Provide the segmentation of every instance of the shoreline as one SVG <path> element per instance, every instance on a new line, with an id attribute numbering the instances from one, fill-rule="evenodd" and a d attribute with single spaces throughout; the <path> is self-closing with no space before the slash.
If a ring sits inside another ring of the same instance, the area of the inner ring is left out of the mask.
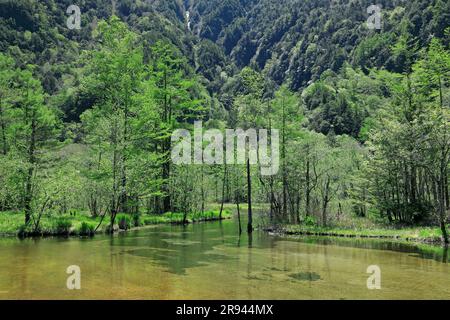
<path id="1" fill-rule="evenodd" d="M 420 244 L 425 244 L 445 247 L 442 237 L 432 236 L 424 237 L 416 236 L 420 233 L 421 228 L 397 230 L 393 229 L 378 229 L 374 230 L 368 229 L 363 230 L 345 229 L 335 229 L 331 228 L 327 229 L 323 229 L 318 227 L 286 226 L 271 226 L 262 228 L 263 231 L 275 236 L 299 236 L 343 238 L 352 239 L 369 239 L 390 240 L 398 242 L 404 242 Z"/>
<path id="2" fill-rule="evenodd" d="M 67 238 L 71 237 L 86 238 L 91 238 L 97 235 L 113 235 L 131 231 L 135 231 L 159 225 L 185 225 L 209 222 L 224 221 L 232 218 L 232 215 L 229 211 L 223 210 L 221 219 L 218 215 L 218 211 L 208 211 L 203 214 L 199 213 L 190 215 L 186 221 L 179 221 L 179 214 L 174 214 L 168 213 L 160 215 L 142 215 L 138 225 L 127 224 L 126 228 L 121 228 L 119 221 L 116 221 L 113 233 L 109 232 L 108 233 L 109 221 L 105 220 L 100 228 L 94 232 L 93 229 L 89 231 L 81 231 L 79 224 L 87 223 L 84 221 L 73 220 L 79 225 L 76 228 L 73 224 L 70 228 L 63 230 L 59 230 L 54 225 L 49 228 L 35 232 L 33 231 L 24 231 L 19 228 L 13 231 L 0 232 L 0 238 L 10 238 L 14 237 L 22 239 L 31 238 L 49 238 L 54 237 Z M 88 223 L 96 226 L 97 221 L 92 217 Z M 63 216 L 55 219 L 76 218 L 71 216 Z"/>

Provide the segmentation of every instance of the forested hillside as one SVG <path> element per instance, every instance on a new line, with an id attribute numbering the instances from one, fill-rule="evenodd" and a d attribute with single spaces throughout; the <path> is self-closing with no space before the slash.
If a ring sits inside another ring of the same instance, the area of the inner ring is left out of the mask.
<path id="1" fill-rule="evenodd" d="M 66 215 L 74 210 L 98 218 L 110 217 L 110 231 L 114 231 L 117 214 L 130 215 L 138 226 L 142 214 L 181 213 L 185 223 L 189 214 L 204 213 L 209 202 L 223 204 L 247 202 L 249 214 L 248 232 L 252 231 L 252 201 L 266 204 L 268 223 L 354 227 L 361 224 L 438 226 L 447 242 L 446 227 L 450 205 L 449 188 L 450 142 L 449 136 L 450 68 L 449 40 L 450 2 L 441 0 L 382 0 L 381 30 L 367 27 L 369 0 L 342 1 L 318 0 L 185 0 L 136 1 L 86 0 L 78 2 L 81 12 L 81 29 L 69 29 L 66 23 L 71 0 L 2 0 L 0 4 L 0 140 L 2 163 L 0 171 L 0 211 L 25 213 L 25 223 L 20 230 L 32 233 L 41 233 L 40 219 L 44 216 Z M 280 130 L 280 170 L 276 175 L 262 176 L 258 165 L 228 165 L 219 163 L 175 166 L 170 157 L 174 144 L 170 135 L 177 129 L 194 131 L 194 121 L 202 120 L 205 128 L 223 132 L 228 128 Z"/>
<path id="2" fill-rule="evenodd" d="M 21 63 L 32 62 L 41 66 L 44 88 L 52 94 L 62 86 L 56 83 L 64 73 L 61 69 L 79 55 L 81 50 L 92 46 L 92 31 L 97 21 L 107 18 L 114 12 L 148 41 L 153 42 L 157 39 L 167 39 L 177 46 L 208 82 L 220 82 L 210 85 L 211 91 L 219 91 L 223 71 L 229 76 L 235 75 L 237 70 L 249 65 L 258 69 L 279 85 L 287 81 L 293 90 L 306 87 L 309 82 L 318 80 L 323 72 L 329 69 L 337 73 L 346 61 L 366 71 L 371 67 L 384 68 L 390 71 L 401 72 L 406 68 L 407 60 L 403 53 L 395 50 L 397 44 L 403 39 L 416 49 L 428 45 L 432 37 L 444 39 L 444 31 L 450 20 L 450 3 L 442 0 L 392 0 L 378 1 L 382 8 L 382 30 L 369 30 L 365 24 L 369 16 L 366 9 L 373 3 L 369 0 L 348 1 L 332 0 L 284 0 L 280 1 L 260 0 L 205 0 L 123 1 L 101 0 L 83 1 L 80 5 L 83 29 L 70 31 L 66 26 L 66 9 L 73 3 L 69 0 L 17 1 L 4 0 L 1 4 L 1 25 L 0 48 L 4 51 L 9 50 Z M 229 62 L 233 63 L 238 69 L 231 66 Z"/>
<path id="3" fill-rule="evenodd" d="M 337 72 L 346 60 L 364 69 L 375 67 L 385 67 L 391 71 L 403 71 L 405 61 L 400 57 L 395 55 L 392 48 L 401 36 L 411 37 L 419 48 L 428 44 L 432 35 L 442 39 L 444 29 L 449 23 L 450 4 L 446 1 L 437 0 L 429 1 L 377 1 L 382 8 L 382 30 L 369 30 L 364 23 L 369 15 L 366 10 L 373 2 L 369 0 L 346 1 L 312 0 L 251 1 L 225 0 L 190 1 L 189 8 L 192 12 L 193 29 L 203 38 L 209 39 L 219 44 L 239 67 L 250 65 L 257 67 L 277 82 L 289 81 L 294 90 L 303 87 L 311 80 L 317 80 L 327 68 Z"/>

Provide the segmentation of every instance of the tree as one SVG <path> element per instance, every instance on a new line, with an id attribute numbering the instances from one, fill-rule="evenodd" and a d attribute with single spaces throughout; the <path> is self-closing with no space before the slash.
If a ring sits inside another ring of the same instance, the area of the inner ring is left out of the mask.
<path id="1" fill-rule="evenodd" d="M 143 48 L 136 43 L 137 39 L 135 34 L 128 30 L 127 26 L 114 15 L 108 23 L 104 22 L 99 23 L 99 39 L 102 43 L 100 50 L 96 50 L 89 53 L 90 59 L 87 69 L 89 75 L 84 83 L 89 92 L 93 90 L 100 93 L 92 112 L 88 110 L 84 118 L 87 125 L 94 129 L 91 133 L 97 132 L 97 146 L 100 146 L 99 155 L 105 153 L 110 157 L 110 169 L 108 173 L 112 186 L 110 191 L 111 197 L 109 209 L 111 217 L 110 228 L 112 232 L 116 216 L 119 211 L 126 212 L 128 204 L 128 193 L 127 176 L 130 138 L 133 134 L 130 130 L 130 119 L 133 115 L 131 111 L 134 103 L 133 98 L 139 86 L 143 73 Z M 97 128 L 96 123 L 103 121 L 103 126 Z M 107 144 L 102 142 L 103 137 L 107 137 Z"/>
<path id="2" fill-rule="evenodd" d="M 429 168 L 430 172 L 434 172 L 433 177 L 437 187 L 436 207 L 438 208 L 438 219 L 445 243 L 449 244 L 449 238 L 446 226 L 448 215 L 446 212 L 450 207 L 449 200 L 449 187 L 448 174 L 450 162 L 450 115 L 448 107 L 444 105 L 444 94 L 449 92 L 448 86 L 450 79 L 450 54 L 437 38 L 433 38 L 424 59 L 418 61 L 414 67 L 418 79 L 420 92 L 431 106 L 426 109 L 426 117 L 429 122 L 429 140 L 425 140 L 427 144 L 426 150 L 429 157 Z M 449 28 L 446 33 L 450 33 Z"/>
<path id="3" fill-rule="evenodd" d="M 11 108 L 13 104 L 13 100 L 15 93 L 14 82 L 14 78 L 16 73 L 14 60 L 10 57 L 0 53 L 0 127 L 1 151 L 3 155 L 7 154 L 9 148 L 7 138 L 7 134 L 8 126 L 11 121 Z"/>
<path id="4" fill-rule="evenodd" d="M 156 103 L 156 107 L 160 122 L 158 129 L 164 137 L 160 141 L 160 150 L 163 155 L 162 172 L 162 203 L 161 212 L 170 212 L 172 207 L 169 183 L 171 175 L 171 161 L 170 157 L 171 143 L 171 133 L 176 129 L 179 122 L 186 121 L 198 117 L 202 118 L 204 109 L 201 105 L 202 99 L 194 99 L 195 91 L 199 89 L 196 85 L 195 81 L 190 77 L 186 69 L 186 62 L 180 56 L 173 46 L 158 41 L 150 50 L 150 56 L 151 60 L 150 64 L 149 75 L 154 84 L 153 99 Z"/>
<path id="5" fill-rule="evenodd" d="M 446 215 L 449 156 L 449 141 L 448 111 L 444 104 L 444 98 L 447 87 L 450 62 L 448 53 L 438 41 L 434 40 L 422 59 L 410 67 L 410 72 L 404 75 L 384 73 L 378 73 L 388 85 L 391 96 L 385 108 L 381 109 L 377 124 L 371 134 L 371 138 L 368 144 L 370 152 L 366 167 L 370 188 L 368 189 L 377 208 L 392 222 L 405 222 L 410 223 L 425 219 L 433 212 L 437 212 L 439 224 L 443 235 L 444 241 L 448 243 L 448 235 L 446 229 L 447 213 Z"/>
<path id="6" fill-rule="evenodd" d="M 241 76 L 243 80 L 244 89 L 244 93 L 237 98 L 235 102 L 235 107 L 237 107 L 238 119 L 238 123 L 245 129 L 256 129 L 260 128 L 264 117 L 262 110 L 262 101 L 264 85 L 264 80 L 259 73 L 249 68 L 244 68 L 241 72 Z M 246 166 L 247 184 L 248 219 L 247 230 L 249 234 L 253 232 L 252 194 L 252 184 L 250 158 L 249 154 L 251 151 L 249 147 L 247 150 Z"/>
<path id="7" fill-rule="evenodd" d="M 38 186 L 34 183 L 36 175 L 40 165 L 39 161 L 40 149 L 44 148 L 54 137 L 54 131 L 57 123 L 57 119 L 54 110 L 45 104 L 43 89 L 40 81 L 33 78 L 31 65 L 29 68 L 20 72 L 18 82 L 23 94 L 19 97 L 18 106 L 14 113 L 15 129 L 14 146 L 19 154 L 24 160 L 27 171 L 25 178 L 25 188 L 23 198 L 23 205 L 25 213 L 25 225 L 29 224 L 33 214 L 32 202 L 36 194 Z"/>

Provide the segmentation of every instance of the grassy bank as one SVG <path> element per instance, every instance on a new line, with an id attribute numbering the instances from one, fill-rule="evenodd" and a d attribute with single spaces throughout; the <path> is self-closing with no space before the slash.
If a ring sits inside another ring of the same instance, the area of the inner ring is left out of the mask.
<path id="1" fill-rule="evenodd" d="M 394 228 L 383 228 L 379 227 L 375 228 L 326 228 L 318 226 L 294 225 L 280 225 L 275 227 L 269 227 L 265 228 L 266 231 L 283 235 L 298 235 L 321 236 L 356 238 L 367 238 L 390 239 L 406 241 L 410 241 L 428 243 L 442 243 L 442 234 L 440 229 L 436 227 L 416 227 L 396 229 Z"/>
<path id="2" fill-rule="evenodd" d="M 0 212 L 0 236 L 90 236 L 96 234 L 106 233 L 109 229 L 110 220 L 108 216 L 104 218 L 103 222 L 96 232 L 94 231 L 101 221 L 101 217 L 93 217 L 84 212 L 79 212 L 71 214 L 42 215 L 37 232 L 36 233 L 33 222 L 27 226 L 24 225 L 24 214 L 19 212 Z M 168 213 L 160 215 L 150 215 L 146 214 L 136 215 L 121 214 L 116 217 L 114 231 L 123 231 L 150 225 L 165 224 L 184 224 L 183 214 L 179 213 Z M 212 210 L 201 213 L 196 213 L 188 214 L 186 223 L 192 223 L 220 220 L 219 210 Z M 222 219 L 229 219 L 233 215 L 225 209 L 222 213 Z"/>

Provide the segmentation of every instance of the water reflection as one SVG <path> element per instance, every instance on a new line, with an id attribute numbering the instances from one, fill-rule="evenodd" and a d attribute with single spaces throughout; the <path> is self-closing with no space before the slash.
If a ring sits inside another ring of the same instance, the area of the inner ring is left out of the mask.
<path id="1" fill-rule="evenodd" d="M 125 254 L 149 259 L 166 268 L 168 272 L 182 275 L 186 275 L 186 269 L 202 266 L 212 263 L 225 264 L 237 258 L 229 255 L 213 253 L 215 248 L 222 245 L 229 247 L 247 247 L 247 261 L 248 277 L 251 278 L 252 262 L 252 248 L 261 249 L 275 248 L 277 242 L 286 240 L 313 245 L 321 245 L 323 249 L 323 255 L 328 271 L 330 268 L 327 251 L 330 246 L 349 247 L 367 249 L 384 250 L 410 253 L 410 257 L 417 257 L 423 259 L 431 259 L 448 264 L 448 248 L 372 239 L 311 237 L 288 238 L 272 236 L 259 232 L 239 235 L 236 231 L 236 220 L 211 223 L 204 223 L 187 226 L 166 226 L 119 235 L 110 239 L 111 251 L 115 247 L 122 247 Z M 309 246 L 306 250 L 316 250 L 314 246 Z M 306 262 L 308 269 L 310 256 L 308 254 Z M 287 252 L 284 259 L 288 259 Z"/>
<path id="2" fill-rule="evenodd" d="M 293 279 L 301 281 L 317 281 L 321 279 L 321 276 L 318 274 L 314 272 L 299 272 L 301 273 L 289 274 L 289 278 L 290 277 Z"/>
<path id="3" fill-rule="evenodd" d="M 176 226 L 166 225 L 148 228 L 112 236 L 99 236 L 92 239 L 0 239 L 0 299 L 6 298 L 1 292 L 8 291 L 8 297 L 23 298 L 74 298 L 199 299 L 306 299 L 329 298 L 336 299 L 363 298 L 450 298 L 450 266 L 448 262 L 448 248 L 371 239 L 307 237 L 296 238 L 273 236 L 257 231 L 250 235 L 245 232 L 239 237 L 237 220 L 228 220 L 223 222 Z M 66 275 L 65 271 L 68 265 L 80 265 L 82 272 L 82 291 L 78 293 L 65 290 Z M 368 291 L 366 287 L 366 267 L 373 264 L 379 265 L 383 273 L 383 291 Z"/>
<path id="4" fill-rule="evenodd" d="M 449 263 L 448 254 L 448 247 L 435 246 L 431 245 L 416 243 L 410 243 L 395 241 L 373 239 L 369 239 L 326 237 L 296 237 L 295 238 L 289 237 L 290 240 L 311 244 L 329 245 L 367 249 L 386 250 L 400 252 L 411 253 L 411 256 L 418 257 L 425 259 L 430 259 L 445 263 Z M 279 239 L 283 239 L 283 237 L 279 237 Z"/>

